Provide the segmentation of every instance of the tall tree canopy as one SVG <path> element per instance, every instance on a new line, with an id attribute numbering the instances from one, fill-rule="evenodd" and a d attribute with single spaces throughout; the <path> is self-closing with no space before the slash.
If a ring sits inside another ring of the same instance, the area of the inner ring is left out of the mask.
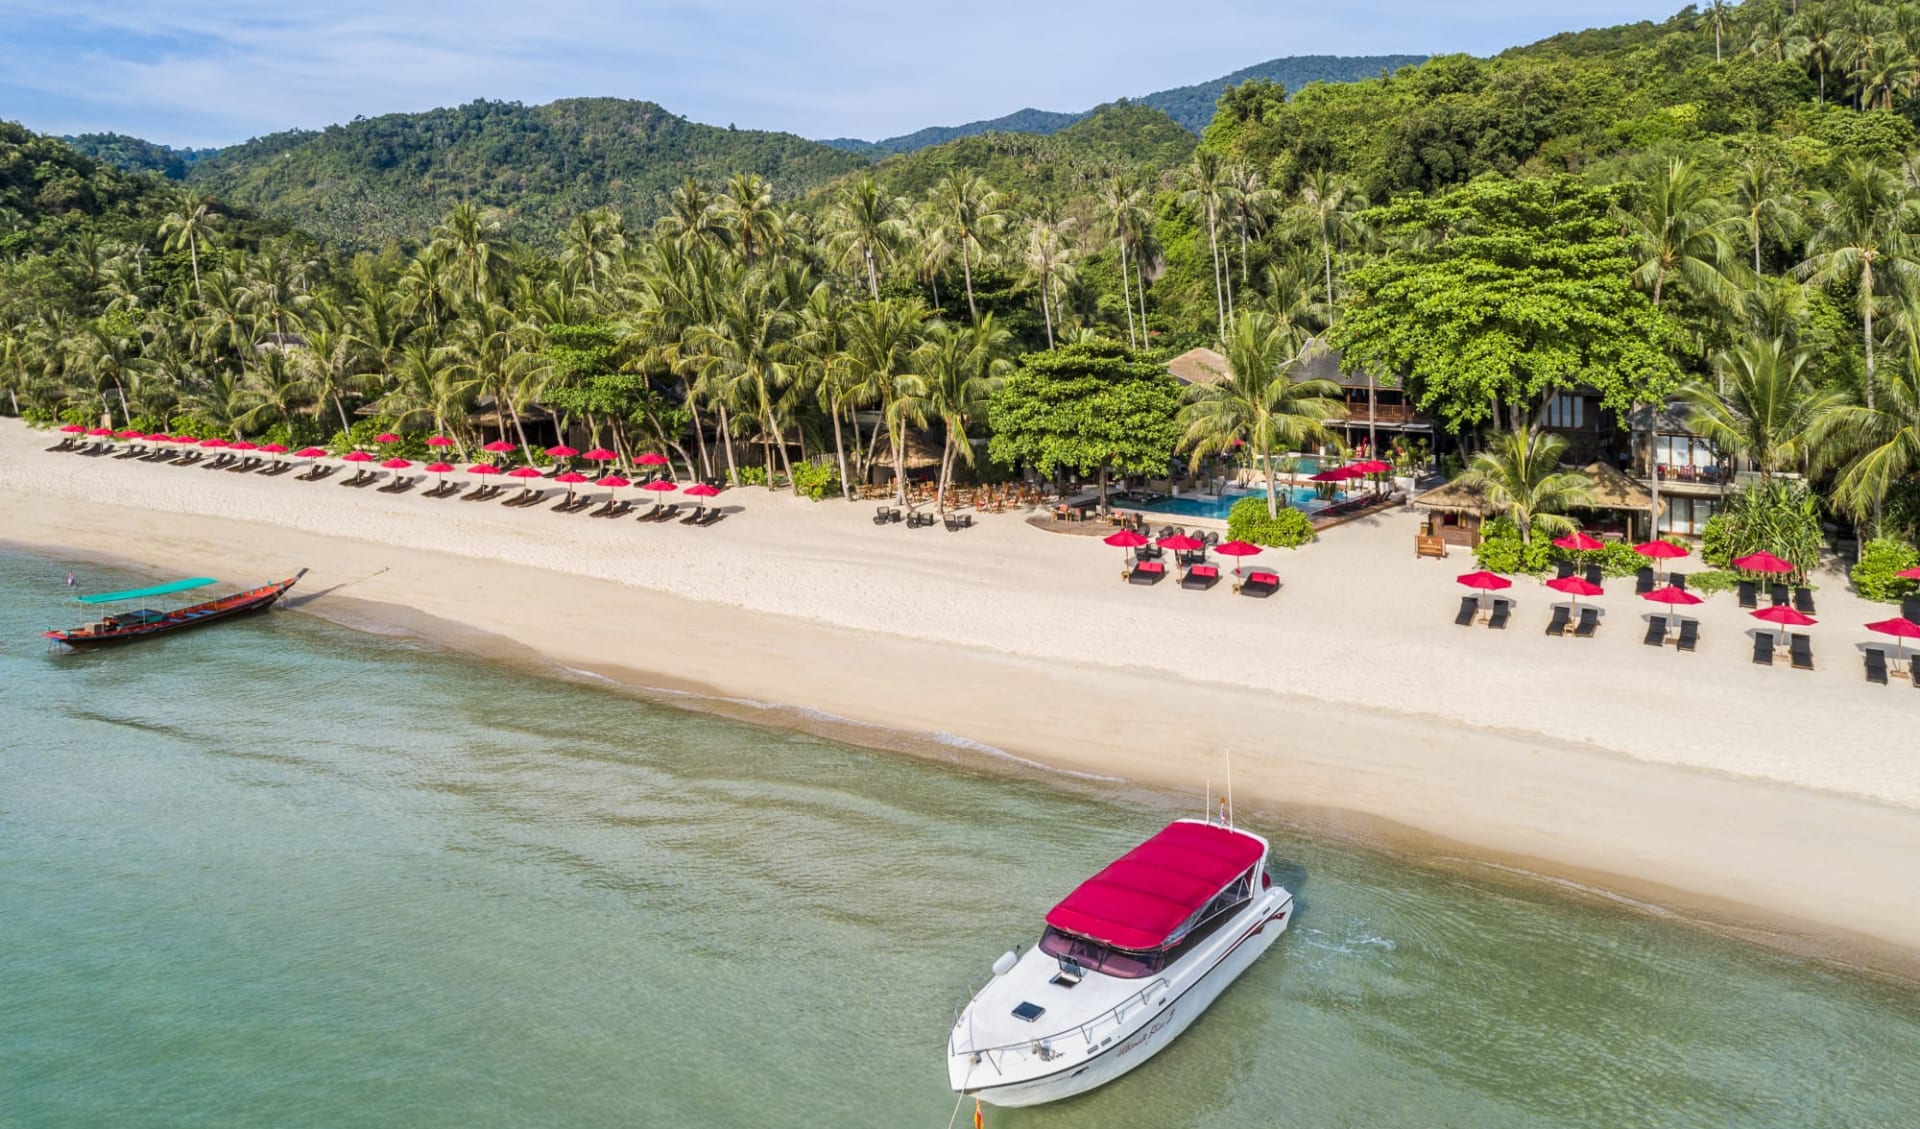
<path id="1" fill-rule="evenodd" d="M 1101 475 L 1103 489 L 1109 473 L 1165 474 L 1182 431 L 1174 419 L 1181 402 L 1180 384 L 1160 365 L 1140 360 L 1122 343 L 1094 339 L 1028 355 L 992 396 L 988 412 L 992 431 L 988 454 L 996 461 L 1011 465 L 1027 464 L 1048 475 L 1063 471 Z"/>

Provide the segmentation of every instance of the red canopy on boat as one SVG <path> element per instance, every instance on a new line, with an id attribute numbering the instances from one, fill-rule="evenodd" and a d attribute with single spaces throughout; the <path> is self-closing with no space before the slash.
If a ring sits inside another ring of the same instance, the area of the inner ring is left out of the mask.
<path id="1" fill-rule="evenodd" d="M 1055 928 L 1127 951 L 1147 951 L 1161 947 L 1183 923 L 1211 901 L 1227 884 L 1260 860 L 1264 849 L 1258 839 L 1217 825 L 1176 821 L 1079 886 L 1047 914 L 1046 922 Z"/>

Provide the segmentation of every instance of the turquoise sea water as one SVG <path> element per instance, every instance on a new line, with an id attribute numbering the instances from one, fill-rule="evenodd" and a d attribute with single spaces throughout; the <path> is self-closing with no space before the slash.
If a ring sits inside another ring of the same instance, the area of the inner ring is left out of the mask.
<path id="1" fill-rule="evenodd" d="M 1174 812 L 1116 792 L 880 753 L 641 702 L 609 688 L 480 664 L 410 640 L 350 632 L 294 611 L 92 657 L 48 654 L 34 632 L 65 619 L 63 562 L 0 553 L 0 1125 L 14 1126 L 944 1126 L 953 1110 L 941 1058 L 952 1004 L 1012 941 L 1030 941 L 1047 905 Z M 1082 1099 L 1028 1111 L 986 1111 L 987 1126 L 1912 1127 L 1920 1118 L 1920 993 L 1736 945 L 1660 918 L 1279 834 L 1282 871 L 1302 895 L 1298 925 L 1189 1032 L 1132 1076 Z M 130 578 L 81 569 L 95 589 Z"/>

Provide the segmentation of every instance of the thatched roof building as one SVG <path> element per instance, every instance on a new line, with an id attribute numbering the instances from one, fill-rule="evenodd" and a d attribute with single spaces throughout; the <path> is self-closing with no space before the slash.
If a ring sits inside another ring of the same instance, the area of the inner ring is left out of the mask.
<path id="1" fill-rule="evenodd" d="M 1228 378 L 1231 370 L 1225 357 L 1216 351 L 1202 347 L 1196 347 L 1174 358 L 1167 363 L 1168 372 L 1185 385 L 1212 385 Z"/>

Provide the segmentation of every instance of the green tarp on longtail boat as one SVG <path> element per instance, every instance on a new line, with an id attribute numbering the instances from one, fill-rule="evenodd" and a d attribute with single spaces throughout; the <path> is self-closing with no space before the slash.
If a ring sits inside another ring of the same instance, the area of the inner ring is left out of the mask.
<path id="1" fill-rule="evenodd" d="M 193 578 L 179 580 L 155 586 L 129 590 L 80 596 L 76 597 L 76 601 L 85 604 L 94 604 L 152 597 L 212 585 L 219 582 L 213 578 Z"/>

